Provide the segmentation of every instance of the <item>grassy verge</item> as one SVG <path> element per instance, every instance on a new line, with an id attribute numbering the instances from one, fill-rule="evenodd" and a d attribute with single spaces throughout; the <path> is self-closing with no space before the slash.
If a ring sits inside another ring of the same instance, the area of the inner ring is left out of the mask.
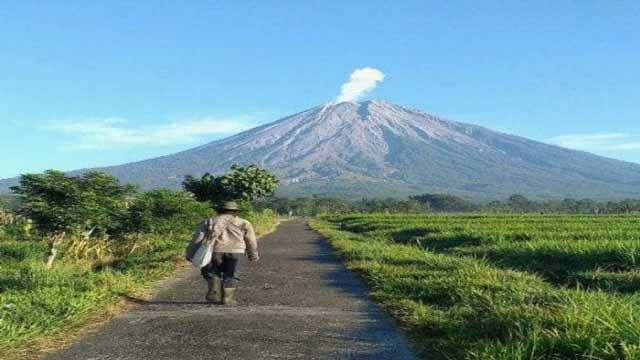
<path id="1" fill-rule="evenodd" d="M 247 214 L 244 218 L 251 222 L 254 226 L 254 229 L 257 235 L 260 236 L 273 231 L 278 224 L 278 219 L 277 215 L 271 210 L 267 209 L 260 212 L 254 212 Z"/>
<path id="2" fill-rule="evenodd" d="M 336 222 L 317 219 L 310 224 L 326 236 L 350 268 L 361 273 L 369 283 L 374 298 L 394 315 L 408 331 L 424 359 L 640 359 L 640 300 L 638 296 L 558 287 L 531 273 L 497 267 L 486 260 L 426 250 L 415 245 L 398 243 L 386 236 L 361 235 L 356 230 L 342 231 Z M 370 225 L 363 221 L 360 226 L 365 229 Z"/>
<path id="3" fill-rule="evenodd" d="M 114 311 L 114 305 L 119 303 L 123 296 L 138 297 L 151 287 L 155 282 L 172 274 L 183 260 L 184 248 L 191 235 L 186 234 L 146 235 L 136 241 L 141 245 L 126 256 L 106 263 L 74 258 L 70 252 L 78 249 L 66 248 L 66 252 L 50 271 L 45 268 L 43 260 L 46 256 L 48 246 L 43 242 L 0 239 L 0 359 L 24 358 L 30 347 L 39 347 L 47 337 L 54 337 L 64 332 L 80 328 L 104 314 Z M 262 234 L 272 230 L 277 224 L 277 218 L 267 212 L 253 216 L 257 233 Z"/>

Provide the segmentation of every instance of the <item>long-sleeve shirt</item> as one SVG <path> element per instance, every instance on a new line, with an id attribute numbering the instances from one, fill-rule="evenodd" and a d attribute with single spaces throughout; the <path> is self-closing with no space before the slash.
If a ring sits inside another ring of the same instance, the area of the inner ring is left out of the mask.
<path id="1" fill-rule="evenodd" d="M 235 215 L 226 214 L 207 219 L 200 224 L 193 237 L 192 243 L 200 243 L 204 238 L 208 230 L 212 228 L 217 240 L 214 246 L 214 252 L 227 253 L 242 253 L 247 252 L 250 258 L 258 258 L 258 248 L 255 233 L 253 227 L 250 222 Z"/>

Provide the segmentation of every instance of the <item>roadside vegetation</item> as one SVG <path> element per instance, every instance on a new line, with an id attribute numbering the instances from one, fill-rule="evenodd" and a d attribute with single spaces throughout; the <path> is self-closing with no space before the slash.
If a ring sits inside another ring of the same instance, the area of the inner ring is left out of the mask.
<path id="1" fill-rule="evenodd" d="M 330 215 L 312 222 L 312 226 L 326 235 L 351 268 L 361 273 L 369 283 L 374 297 L 393 314 L 408 331 L 426 359 L 640 359 L 640 298 L 635 292 L 639 289 L 640 219 L 635 215 L 499 214 L 444 214 L 364 215 Z"/>
<path id="2" fill-rule="evenodd" d="M 226 177 L 228 181 L 215 191 L 223 194 L 228 191 L 228 198 L 222 195 L 215 199 L 198 198 L 190 191 L 162 190 L 138 192 L 132 187 L 119 184 L 116 179 L 103 173 L 93 172 L 74 177 L 55 171 L 23 176 L 19 185 L 12 190 L 19 196 L 11 198 L 14 206 L 0 206 L 0 358 L 21 358 L 27 348 L 46 338 L 84 325 L 87 321 L 106 311 L 122 298 L 141 296 L 155 281 L 170 275 L 183 260 L 185 248 L 195 227 L 203 219 L 214 214 L 212 207 L 216 201 L 234 198 L 243 201 L 243 215 L 255 223 L 258 235 L 270 231 L 278 224 L 275 213 L 268 209 L 254 210 L 250 204 L 255 197 L 274 190 L 277 181 L 265 190 L 262 183 L 256 184 L 247 179 L 246 173 L 261 170 L 254 167 L 234 167 Z M 258 190 L 252 192 L 243 190 L 242 186 Z"/>

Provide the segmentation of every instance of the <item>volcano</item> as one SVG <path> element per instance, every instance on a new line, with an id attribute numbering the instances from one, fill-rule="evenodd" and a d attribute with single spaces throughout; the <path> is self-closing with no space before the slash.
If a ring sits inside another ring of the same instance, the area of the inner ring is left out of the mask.
<path id="1" fill-rule="evenodd" d="M 307 196 L 318 194 L 355 198 L 362 197 L 399 197 L 422 193 L 450 193 L 474 199 L 500 199 L 517 192 L 538 199 L 564 197 L 606 199 L 632 198 L 640 196 L 640 165 L 607 158 L 543 143 L 473 125 L 446 120 L 426 113 L 381 101 L 362 101 L 325 104 L 250 130 L 179 153 L 128 164 L 97 169 L 114 175 L 124 182 L 140 185 L 144 189 L 163 187 L 177 188 L 187 173 L 198 176 L 206 172 L 219 174 L 228 170 L 232 164 L 255 164 L 275 172 L 281 181 L 279 196 Z M 13 181 L 4 181 L 5 188 Z"/>

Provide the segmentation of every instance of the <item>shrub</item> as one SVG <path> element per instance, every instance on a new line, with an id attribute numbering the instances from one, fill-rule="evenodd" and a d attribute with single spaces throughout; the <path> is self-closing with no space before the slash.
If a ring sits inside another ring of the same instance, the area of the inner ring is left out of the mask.
<path id="1" fill-rule="evenodd" d="M 4 238 L 8 239 L 23 240 L 27 240 L 31 238 L 31 233 L 32 225 L 32 221 L 7 210 L 0 209 L 0 239 Z"/>
<path id="2" fill-rule="evenodd" d="M 187 193 L 183 191 L 178 191 L 163 189 L 138 194 L 129 208 L 123 221 L 124 227 L 122 232 L 137 233 L 180 233 L 190 231 L 203 219 L 211 215 L 212 211 L 208 204 L 199 202 Z"/>

